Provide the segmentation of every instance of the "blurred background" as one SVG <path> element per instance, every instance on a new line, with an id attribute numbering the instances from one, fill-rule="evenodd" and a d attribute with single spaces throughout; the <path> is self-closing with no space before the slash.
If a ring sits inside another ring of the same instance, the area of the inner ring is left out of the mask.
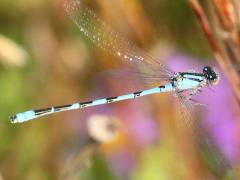
<path id="1" fill-rule="evenodd" d="M 229 82 L 213 57 L 211 49 L 187 0 L 174 1 L 162 0 L 104 0 L 90 0 L 86 2 L 100 17 L 131 41 L 175 71 L 201 70 L 202 66 L 209 65 L 216 67 L 221 75 L 221 83 L 212 89 L 208 89 L 198 98 L 207 105 L 192 112 L 194 123 L 199 132 L 194 138 L 183 122 L 180 108 L 175 98 L 170 94 L 152 95 L 134 100 L 105 105 L 74 111 L 59 113 L 21 124 L 11 124 L 8 116 L 25 110 L 72 103 L 119 95 L 142 89 L 137 89 L 133 81 L 104 75 L 103 71 L 119 68 L 128 68 L 127 64 L 97 47 L 83 35 L 66 14 L 63 7 L 63 2 L 58 0 L 20 0 L 10 1 L 0 0 L 0 121 L 0 179 L 85 179 L 89 180 L 102 179 L 131 179 L 135 180 L 184 179 L 232 179 L 233 174 L 237 174 L 239 166 L 240 128 L 239 104 Z M 211 141 L 210 145 L 195 142 L 202 138 Z"/>

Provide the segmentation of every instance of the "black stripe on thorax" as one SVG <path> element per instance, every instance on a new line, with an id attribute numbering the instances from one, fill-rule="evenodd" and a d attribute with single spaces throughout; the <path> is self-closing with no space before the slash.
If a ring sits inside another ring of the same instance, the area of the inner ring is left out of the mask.
<path id="1" fill-rule="evenodd" d="M 198 73 L 184 72 L 185 73 L 181 73 L 179 74 L 183 77 L 181 78 L 187 78 L 187 79 L 199 82 L 200 82 L 204 81 L 196 78 L 186 77 L 184 76 L 186 75 L 197 76 L 205 78 L 204 77 L 206 76 L 204 74 Z"/>
<path id="2" fill-rule="evenodd" d="M 199 79 L 194 78 L 186 78 L 188 79 L 199 82 L 200 82 L 204 81 Z"/>
<path id="3" fill-rule="evenodd" d="M 205 76 L 201 73 L 185 72 L 182 72 L 178 74 L 182 75 L 180 76 L 189 75 L 200 76 L 204 77 Z"/>

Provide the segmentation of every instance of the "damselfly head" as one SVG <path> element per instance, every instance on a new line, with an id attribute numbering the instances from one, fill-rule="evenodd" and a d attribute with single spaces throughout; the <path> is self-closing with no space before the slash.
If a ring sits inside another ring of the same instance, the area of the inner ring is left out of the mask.
<path id="1" fill-rule="evenodd" d="M 203 73 L 208 81 L 209 81 L 209 83 L 213 85 L 217 85 L 220 79 L 219 75 L 209 66 L 205 66 L 203 69 Z"/>

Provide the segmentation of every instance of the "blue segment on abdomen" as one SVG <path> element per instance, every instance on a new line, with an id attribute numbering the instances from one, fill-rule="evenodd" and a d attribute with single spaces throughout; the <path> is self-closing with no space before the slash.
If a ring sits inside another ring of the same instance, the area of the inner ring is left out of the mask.
<path id="1" fill-rule="evenodd" d="M 107 102 L 107 100 L 105 99 L 99 99 L 94 101 L 93 101 L 91 105 L 91 106 L 95 105 L 106 104 Z"/>
<path id="2" fill-rule="evenodd" d="M 27 121 L 31 119 L 35 118 L 35 112 L 33 110 L 29 110 L 31 111 L 28 111 L 21 113 L 16 114 L 16 122 L 22 122 Z"/>
<path id="3" fill-rule="evenodd" d="M 80 104 L 79 103 L 76 103 L 72 104 L 70 108 L 69 107 L 69 111 L 71 109 L 74 110 L 72 109 L 76 109 L 80 108 Z"/>
<path id="4" fill-rule="evenodd" d="M 148 90 L 144 90 L 141 94 L 142 96 L 151 94 L 158 93 L 160 92 L 160 88 L 158 86 L 157 88 L 153 88 Z"/>
<path id="5" fill-rule="evenodd" d="M 119 101 L 129 99 L 133 99 L 134 98 L 134 94 L 128 94 L 126 95 L 118 96 L 117 101 Z"/>

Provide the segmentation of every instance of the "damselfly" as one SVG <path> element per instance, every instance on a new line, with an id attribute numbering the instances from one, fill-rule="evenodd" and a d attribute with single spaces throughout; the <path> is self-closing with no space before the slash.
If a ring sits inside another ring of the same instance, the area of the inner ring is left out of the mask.
<path id="1" fill-rule="evenodd" d="M 144 69 L 147 71 L 142 73 L 142 77 L 146 76 L 150 77 L 152 81 L 159 83 L 159 86 L 145 90 L 135 92 L 128 94 L 85 102 L 74 103 L 69 105 L 57 106 L 41 109 L 31 110 L 14 115 L 10 117 L 12 123 L 19 123 L 31 120 L 43 116 L 63 111 L 78 109 L 126 100 L 133 99 L 147 95 L 166 92 L 171 92 L 180 99 L 183 106 L 191 102 L 195 103 L 192 96 L 200 92 L 202 88 L 209 86 L 216 85 L 219 81 L 219 76 L 211 67 L 207 66 L 203 68 L 202 72 L 173 72 L 158 61 L 153 58 L 142 51 L 137 47 L 128 41 L 121 35 L 96 16 L 94 12 L 84 5 L 79 1 L 71 0 L 65 2 L 64 6 L 67 13 L 75 24 L 79 27 L 80 31 L 94 43 L 110 53 L 125 60 L 135 64 L 139 67 Z"/>

